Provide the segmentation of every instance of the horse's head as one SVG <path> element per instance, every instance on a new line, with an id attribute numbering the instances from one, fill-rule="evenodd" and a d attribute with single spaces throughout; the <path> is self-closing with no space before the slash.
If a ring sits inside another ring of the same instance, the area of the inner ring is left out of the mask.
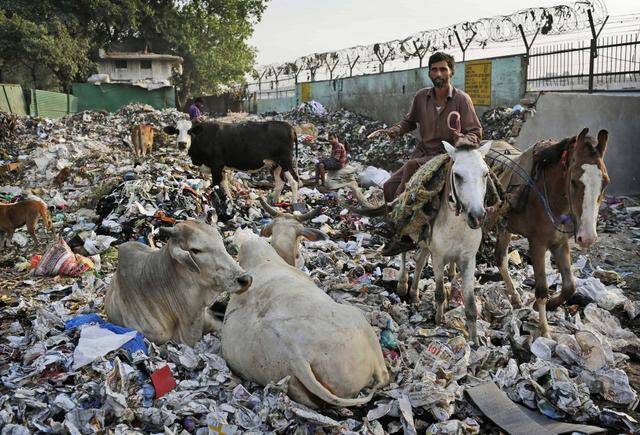
<path id="1" fill-rule="evenodd" d="M 454 147 L 444 140 L 443 145 L 453 162 L 450 173 L 450 186 L 452 196 L 460 211 L 466 214 L 468 226 L 474 229 L 479 228 L 486 214 L 484 203 L 485 199 L 487 178 L 489 169 L 483 158 L 491 147 L 491 141 L 478 148 L 467 146 Z"/>
<path id="2" fill-rule="evenodd" d="M 609 176 L 603 159 L 608 140 L 608 130 L 600 130 L 597 137 L 597 141 L 593 138 L 587 135 L 588 129 L 584 128 L 576 139 L 573 152 L 566 151 L 570 156 L 562 159 L 568 174 L 566 187 L 572 213 L 575 217 L 577 226 L 575 230 L 576 240 L 582 248 L 589 248 L 597 239 L 596 222 L 600 204 L 604 197 L 604 190 L 609 182 Z"/>

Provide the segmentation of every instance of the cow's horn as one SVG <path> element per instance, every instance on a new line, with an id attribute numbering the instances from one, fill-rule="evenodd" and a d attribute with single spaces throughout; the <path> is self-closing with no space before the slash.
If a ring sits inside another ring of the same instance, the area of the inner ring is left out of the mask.
<path id="1" fill-rule="evenodd" d="M 164 237 L 170 237 L 168 238 L 175 237 L 178 233 L 178 231 L 176 227 L 161 227 L 159 230 L 160 235 Z"/>
<path id="2" fill-rule="evenodd" d="M 318 207 L 304 214 L 300 215 L 295 215 L 296 220 L 300 222 L 304 222 L 317 216 L 322 213 L 322 207 Z"/>
<path id="3" fill-rule="evenodd" d="M 262 207 L 267 213 L 273 217 L 278 217 L 281 213 L 276 210 L 267 203 L 263 198 L 264 197 L 259 197 L 259 203 L 260 201 Z"/>

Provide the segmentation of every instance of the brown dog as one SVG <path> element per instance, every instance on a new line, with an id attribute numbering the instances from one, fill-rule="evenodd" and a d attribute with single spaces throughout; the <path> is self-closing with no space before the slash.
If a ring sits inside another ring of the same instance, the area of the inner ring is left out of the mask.
<path id="1" fill-rule="evenodd" d="M 147 153 L 151 153 L 154 133 L 153 126 L 148 124 L 139 124 L 141 125 L 136 125 L 131 128 L 131 140 L 134 152 L 137 157 L 142 156 L 146 156 Z"/>
<path id="2" fill-rule="evenodd" d="M 36 225 L 39 217 L 42 217 L 45 227 L 50 230 L 54 227 L 45 203 L 42 200 L 30 199 L 11 204 L 0 204 L 0 247 L 6 247 L 12 239 L 15 230 L 26 223 L 28 231 L 36 246 L 40 246 L 35 231 Z"/>

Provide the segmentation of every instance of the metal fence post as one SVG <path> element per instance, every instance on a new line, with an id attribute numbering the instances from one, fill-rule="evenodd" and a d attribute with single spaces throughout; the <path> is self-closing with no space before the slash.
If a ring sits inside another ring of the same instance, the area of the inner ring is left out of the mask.
<path id="1" fill-rule="evenodd" d="M 589 85 L 588 92 L 591 93 L 594 91 L 594 62 L 596 57 L 598 56 L 597 51 L 597 39 L 602 31 L 608 20 L 609 16 L 606 17 L 599 30 L 596 32 L 593 18 L 590 8 L 587 11 L 592 37 L 590 47 L 589 75 Z"/>
<path id="2" fill-rule="evenodd" d="M 593 94 L 594 88 L 594 66 L 595 58 L 597 55 L 597 40 L 593 38 L 590 41 L 589 59 L 588 92 Z"/>

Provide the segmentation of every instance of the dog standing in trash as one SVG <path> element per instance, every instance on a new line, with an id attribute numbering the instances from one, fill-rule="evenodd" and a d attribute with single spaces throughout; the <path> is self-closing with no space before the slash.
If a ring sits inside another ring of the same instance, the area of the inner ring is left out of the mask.
<path id="1" fill-rule="evenodd" d="M 44 226 L 51 231 L 53 227 L 51 218 L 48 212 L 46 203 L 40 199 L 28 199 L 12 204 L 0 204 L 0 247 L 8 247 L 9 243 L 12 239 L 16 229 L 21 227 L 26 224 L 28 231 L 36 246 L 39 246 L 39 242 L 36 236 L 35 229 L 39 217 L 43 218 Z"/>
<path id="2" fill-rule="evenodd" d="M 133 149 L 134 153 L 137 157 L 142 156 L 146 156 L 147 153 L 151 153 L 152 149 L 154 132 L 152 125 L 146 124 L 139 124 L 141 125 L 136 125 L 131 128 L 131 142 Z"/>

